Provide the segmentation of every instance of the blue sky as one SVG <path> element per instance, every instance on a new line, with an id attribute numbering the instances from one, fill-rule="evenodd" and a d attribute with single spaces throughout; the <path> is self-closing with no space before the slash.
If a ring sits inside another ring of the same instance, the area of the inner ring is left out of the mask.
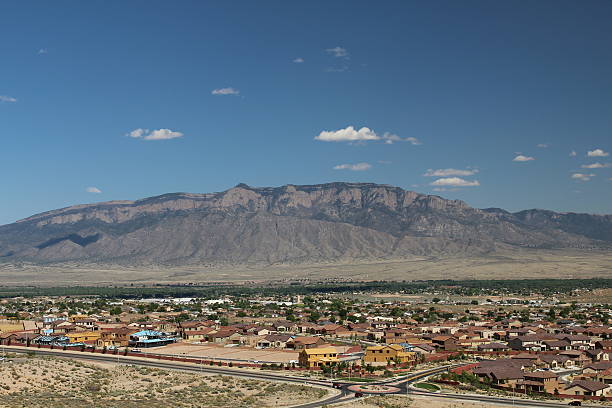
<path id="1" fill-rule="evenodd" d="M 170 192 L 219 192 L 242 182 L 255 186 L 353 181 L 384 183 L 426 193 L 461 199 L 476 207 L 501 207 L 511 210 L 542 208 L 565 211 L 612 213 L 612 79 L 612 1 L 426 1 L 321 1 L 299 2 L 275 1 L 123 1 L 93 2 L 63 1 L 4 2 L 0 7 L 0 117 L 2 144 L 0 167 L 0 225 L 38 212 L 85 202 L 140 198 Z"/>

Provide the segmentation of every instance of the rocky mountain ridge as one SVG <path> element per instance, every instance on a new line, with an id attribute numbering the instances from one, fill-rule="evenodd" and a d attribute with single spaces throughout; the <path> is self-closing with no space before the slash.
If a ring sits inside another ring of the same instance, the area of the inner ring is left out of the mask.
<path id="1" fill-rule="evenodd" d="M 414 256 L 449 256 L 491 253 L 501 249 L 524 248 L 574 248 L 586 250 L 612 248 L 612 216 L 552 212 L 543 210 L 530 210 L 512 213 L 499 209 L 475 209 L 463 202 L 404 190 L 398 187 L 368 183 L 328 183 L 330 184 L 255 188 L 242 184 L 223 192 L 204 194 L 174 193 L 132 201 L 118 201 L 74 206 L 38 214 L 8 225 L 0 226 L 0 262 L 56 263 L 60 262 L 107 263 L 126 265 L 173 265 L 261 264 L 331 262 L 371 259 L 396 259 Z"/>

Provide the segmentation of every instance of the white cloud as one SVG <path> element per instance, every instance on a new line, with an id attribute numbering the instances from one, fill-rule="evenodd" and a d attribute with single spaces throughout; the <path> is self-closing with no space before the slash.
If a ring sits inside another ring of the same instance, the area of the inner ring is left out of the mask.
<path id="1" fill-rule="evenodd" d="M 5 102 L 12 103 L 17 102 L 17 100 L 16 98 L 4 95 L 0 95 L 0 102 Z"/>
<path id="2" fill-rule="evenodd" d="M 144 140 L 166 140 L 171 139 L 183 137 L 183 133 L 170 130 L 171 129 L 159 129 L 151 131 L 148 135 L 144 136 Z"/>
<path id="3" fill-rule="evenodd" d="M 99 189 L 95 187 L 87 187 L 85 191 L 89 193 L 99 194 L 103 192 Z"/>
<path id="4" fill-rule="evenodd" d="M 575 173 L 571 175 L 571 178 L 574 179 L 581 181 L 588 181 L 593 177 L 595 177 L 595 174 L 594 174 Z"/>
<path id="5" fill-rule="evenodd" d="M 337 165 L 332 168 L 335 170 L 344 170 L 359 171 L 363 171 L 371 169 L 372 167 L 369 163 L 361 162 L 363 163 L 349 164 L 345 164 Z"/>
<path id="6" fill-rule="evenodd" d="M 518 162 L 523 162 L 532 161 L 536 159 L 534 157 L 526 156 L 519 154 L 513 160 L 513 161 Z"/>
<path id="7" fill-rule="evenodd" d="M 306 61 L 303 58 L 299 57 L 297 58 L 296 58 L 292 61 L 295 63 L 303 63 Z"/>
<path id="8" fill-rule="evenodd" d="M 370 129 L 366 127 L 363 127 L 357 131 L 353 126 L 349 126 L 345 128 L 335 131 L 323 131 L 317 136 L 314 138 L 317 140 L 329 142 L 361 141 L 376 140 L 380 140 L 380 138 L 375 132 Z"/>
<path id="9" fill-rule="evenodd" d="M 478 169 L 464 169 L 466 170 L 458 169 L 448 168 L 446 169 L 438 169 L 434 170 L 432 169 L 428 169 L 424 176 L 431 177 L 438 177 L 459 176 L 471 176 L 478 173 Z"/>
<path id="10" fill-rule="evenodd" d="M 539 148 L 548 148 L 549 146 L 549 144 L 547 144 L 541 143 L 536 146 Z"/>
<path id="11" fill-rule="evenodd" d="M 577 155 L 576 151 L 571 151 L 569 155 L 571 157 L 576 157 Z"/>
<path id="12" fill-rule="evenodd" d="M 138 128 L 128 133 L 127 136 L 134 138 L 139 138 L 144 137 L 142 136 L 150 131 L 147 129 Z"/>
<path id="13" fill-rule="evenodd" d="M 214 95 L 237 95 L 241 92 L 240 91 L 231 87 L 226 87 L 228 88 L 221 88 L 212 90 L 211 93 Z"/>
<path id="14" fill-rule="evenodd" d="M 416 137 L 410 137 L 402 138 L 394 134 L 386 133 L 384 135 L 380 136 L 375 132 L 369 128 L 363 127 L 358 130 L 351 126 L 334 131 L 323 131 L 314 139 L 316 140 L 328 142 L 354 142 L 377 141 L 383 140 L 386 144 L 392 144 L 396 142 L 408 142 L 414 145 L 420 145 L 421 143 Z"/>
<path id="15" fill-rule="evenodd" d="M 42 49 L 39 49 L 37 53 L 40 55 L 41 54 L 48 54 L 48 49 L 44 48 L 40 48 Z"/>
<path id="16" fill-rule="evenodd" d="M 161 129 L 153 130 L 138 128 L 125 135 L 132 138 L 142 139 L 150 141 L 155 140 L 166 140 L 178 138 L 182 137 L 184 134 L 180 132 L 169 130 L 171 129 Z"/>
<path id="17" fill-rule="evenodd" d="M 327 53 L 332 55 L 337 58 L 347 58 L 349 57 L 349 53 L 346 49 L 339 46 L 335 46 L 337 47 L 327 49 L 325 50 Z"/>
<path id="18" fill-rule="evenodd" d="M 590 157 L 605 157 L 609 156 L 609 153 L 601 149 L 594 149 L 596 150 L 588 151 L 587 156 Z"/>
<path id="19" fill-rule="evenodd" d="M 418 145 L 422 144 L 418 139 L 414 137 L 410 137 L 402 138 L 397 135 L 386 132 L 382 137 L 386 144 L 392 144 L 396 142 L 408 142 L 412 144 L 413 145 Z"/>
<path id="20" fill-rule="evenodd" d="M 435 186 L 443 186 L 460 187 L 464 187 L 479 186 L 480 185 L 479 181 L 475 180 L 471 181 L 467 180 L 457 177 L 450 177 L 446 178 L 441 178 L 429 184 Z"/>
<path id="21" fill-rule="evenodd" d="M 583 168 L 590 169 L 607 168 L 612 167 L 612 163 L 601 163 L 597 162 L 595 163 L 582 165 L 581 167 Z"/>

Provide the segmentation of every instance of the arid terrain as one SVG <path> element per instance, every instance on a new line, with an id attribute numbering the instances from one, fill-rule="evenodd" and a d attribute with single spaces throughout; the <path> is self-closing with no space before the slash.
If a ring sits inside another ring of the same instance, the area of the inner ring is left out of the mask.
<path id="1" fill-rule="evenodd" d="M 219 376 L 185 374 L 173 371 L 112 364 L 90 363 L 52 358 L 22 358 L 0 364 L 0 408 L 26 407 L 43 407 L 50 408 L 88 406 L 115 408 L 126 407 L 181 407 L 185 408 L 206 407 L 281 407 L 320 399 L 326 394 L 326 390 L 298 385 L 284 384 Z"/>
<path id="2" fill-rule="evenodd" d="M 522 250 L 518 252 L 485 256 L 434 258 L 416 257 L 412 259 L 390 261 L 289 265 L 218 267 L 165 267 L 85 266 L 76 263 L 44 266 L 29 264 L 0 264 L 0 281 L 4 286 L 31 284 L 54 286 L 68 286 L 84 284 L 100 285 L 137 283 L 141 284 L 152 283 L 168 284 L 190 282 L 241 282 L 285 280 L 293 280 L 297 275 L 302 280 L 318 281 L 328 279 L 361 280 L 484 279 L 574 278 L 611 277 L 612 257 L 609 252 L 601 251 Z"/>

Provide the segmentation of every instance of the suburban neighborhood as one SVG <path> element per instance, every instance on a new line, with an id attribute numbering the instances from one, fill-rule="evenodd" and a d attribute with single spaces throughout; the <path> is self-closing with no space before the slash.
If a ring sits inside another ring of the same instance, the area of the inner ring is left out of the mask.
<path id="1" fill-rule="evenodd" d="M 0 345 L 85 351 L 123 355 L 152 355 L 200 360 L 202 364 L 250 368 L 294 370 L 295 374 L 334 378 L 390 378 L 420 367 L 453 362 L 460 367 L 432 378 L 444 386 L 470 385 L 476 389 L 494 389 L 527 395 L 546 395 L 554 397 L 612 398 L 612 330 L 608 305 L 527 297 L 497 298 L 473 300 L 442 298 L 429 294 L 408 300 L 397 299 L 382 301 L 374 295 L 367 298 L 324 293 L 315 295 L 285 295 L 244 297 L 229 295 L 213 299 L 195 298 L 114 299 L 95 296 L 77 296 L 13 297 L 0 300 Z"/>

